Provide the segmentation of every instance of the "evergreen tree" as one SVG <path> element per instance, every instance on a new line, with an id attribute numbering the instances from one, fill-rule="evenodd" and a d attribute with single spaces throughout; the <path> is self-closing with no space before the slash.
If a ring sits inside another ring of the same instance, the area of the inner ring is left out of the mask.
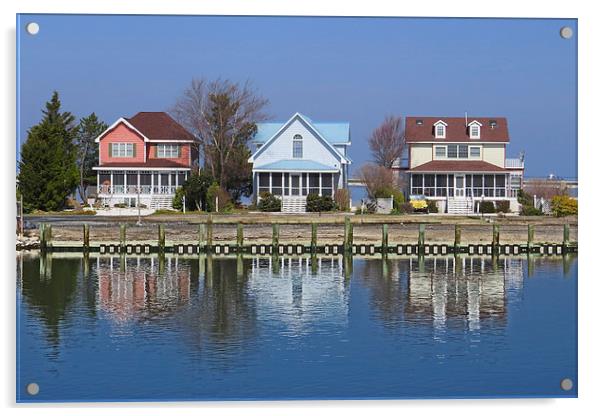
<path id="1" fill-rule="evenodd" d="M 98 147 L 94 141 L 102 132 L 108 128 L 107 124 L 99 120 L 94 112 L 87 117 L 85 117 L 80 120 L 75 138 L 75 143 L 77 155 L 76 163 L 78 168 L 79 178 L 78 192 L 82 201 L 86 202 L 86 190 L 88 186 L 96 184 L 97 177 L 95 173 L 92 169 L 98 160 Z"/>
<path id="2" fill-rule="evenodd" d="M 37 209 L 48 211 L 61 209 L 64 205 L 66 197 L 73 191 L 77 184 L 78 178 L 74 140 L 76 129 L 74 123 L 75 119 L 71 113 L 60 111 L 61 104 L 57 93 L 55 90 L 50 101 L 46 103 L 46 108 L 43 112 L 44 116 L 40 123 L 32 127 L 28 132 L 28 137 L 21 149 L 21 159 L 18 177 L 19 187 L 23 196 L 24 210 L 28 212 Z"/>

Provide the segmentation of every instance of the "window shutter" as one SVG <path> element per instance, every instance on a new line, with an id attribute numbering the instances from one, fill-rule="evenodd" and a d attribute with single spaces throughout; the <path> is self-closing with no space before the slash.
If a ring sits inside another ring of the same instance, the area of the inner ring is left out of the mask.
<path id="1" fill-rule="evenodd" d="M 132 146 L 132 157 L 134 157 L 135 159 L 136 155 L 136 143 L 133 143 Z"/>
<path id="2" fill-rule="evenodd" d="M 109 143 L 109 157 L 113 157 L 113 143 Z"/>
<path id="3" fill-rule="evenodd" d="M 181 151 L 182 151 L 181 147 L 182 147 L 181 145 L 177 145 L 177 157 L 180 158 L 181 156 Z"/>
<path id="4" fill-rule="evenodd" d="M 154 145 L 154 157 L 157 158 L 158 156 L 158 145 Z"/>

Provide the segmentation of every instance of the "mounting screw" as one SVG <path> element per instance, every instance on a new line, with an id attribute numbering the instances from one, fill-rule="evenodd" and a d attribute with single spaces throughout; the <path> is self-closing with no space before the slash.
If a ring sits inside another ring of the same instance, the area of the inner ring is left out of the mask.
<path id="1" fill-rule="evenodd" d="M 571 27 L 565 26 L 561 28 L 560 32 L 560 36 L 564 39 L 570 39 L 573 35 L 573 31 Z"/>

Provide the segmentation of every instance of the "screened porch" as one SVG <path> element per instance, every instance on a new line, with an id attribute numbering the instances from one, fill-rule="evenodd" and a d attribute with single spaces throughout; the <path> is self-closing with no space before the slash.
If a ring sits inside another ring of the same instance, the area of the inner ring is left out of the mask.
<path id="1" fill-rule="evenodd" d="M 258 195 L 262 193 L 267 192 L 280 197 L 295 196 L 306 196 L 309 194 L 317 194 L 323 196 L 333 196 L 336 190 L 339 179 L 339 173 L 325 172 L 256 172 L 256 180 Z"/>
<path id="2" fill-rule="evenodd" d="M 176 189 L 184 184 L 188 177 L 188 171 L 142 171 L 125 170 L 121 171 L 97 171 L 98 195 L 122 194 L 127 194 L 134 195 L 139 193 L 148 195 L 159 194 L 170 195 L 175 194 Z"/>

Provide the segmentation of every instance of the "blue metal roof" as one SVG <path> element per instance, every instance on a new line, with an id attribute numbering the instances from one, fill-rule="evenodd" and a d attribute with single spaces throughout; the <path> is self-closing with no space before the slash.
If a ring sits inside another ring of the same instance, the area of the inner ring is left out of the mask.
<path id="1" fill-rule="evenodd" d="M 310 122 L 315 129 L 331 144 L 342 144 L 350 142 L 349 127 L 349 122 L 314 122 L 306 116 L 302 116 L 306 121 Z M 264 143 L 274 136 L 278 131 L 286 122 L 270 122 L 266 123 L 257 123 L 257 133 L 253 140 L 254 141 L 260 143 Z"/>
<path id="2" fill-rule="evenodd" d="M 325 165 L 312 160 L 294 159 L 290 159 L 288 160 L 281 160 L 260 166 L 254 166 L 253 169 L 256 170 L 283 171 L 338 171 L 339 169 L 332 166 Z"/>

